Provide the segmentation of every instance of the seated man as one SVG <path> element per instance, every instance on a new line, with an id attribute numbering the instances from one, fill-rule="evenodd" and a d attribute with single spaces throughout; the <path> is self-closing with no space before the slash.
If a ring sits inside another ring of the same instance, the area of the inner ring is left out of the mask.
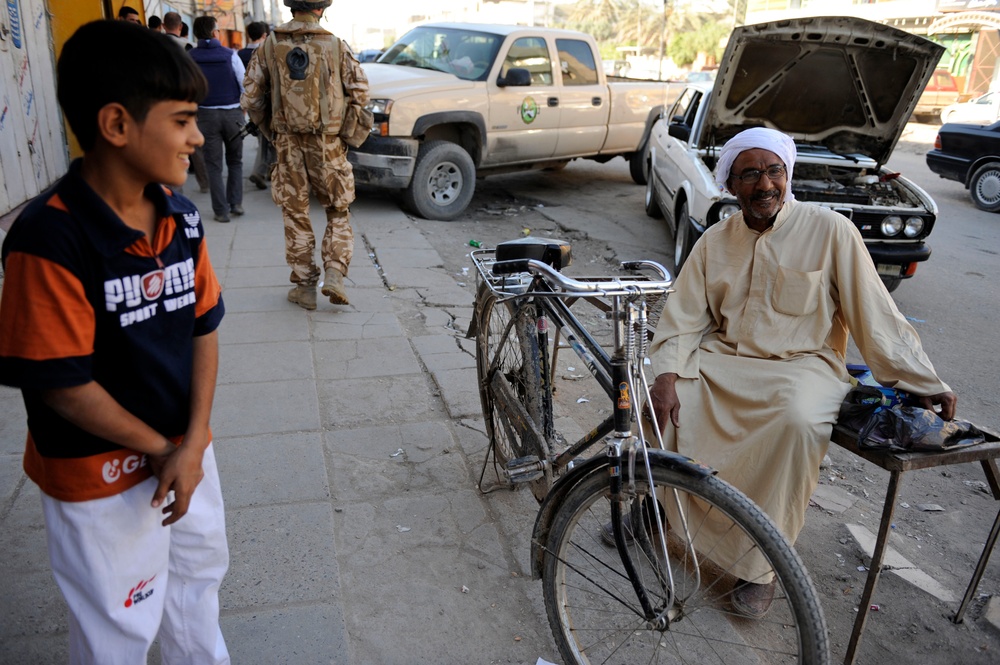
<path id="1" fill-rule="evenodd" d="M 915 394 L 926 409 L 940 404 L 940 417 L 951 420 L 955 414 L 956 397 L 937 375 L 918 338 L 882 284 L 856 226 L 831 209 L 795 201 L 789 183 L 797 151 L 790 137 L 771 129 L 753 128 L 736 135 L 722 147 L 715 179 L 736 197 L 742 211 L 710 228 L 697 243 L 675 282 L 676 293 L 668 297 L 649 352 L 656 379 L 651 389 L 652 407 L 668 448 L 717 468 L 719 476 L 744 492 L 772 518 L 792 543 L 799 533 L 842 400 L 851 387 L 844 363 L 849 332 L 878 382 Z M 739 578 L 731 600 L 732 608 L 745 616 L 760 617 L 767 612 L 774 594 L 774 580 L 764 559 L 734 561 L 739 544 L 732 541 L 730 551 L 715 550 L 710 558 Z"/>

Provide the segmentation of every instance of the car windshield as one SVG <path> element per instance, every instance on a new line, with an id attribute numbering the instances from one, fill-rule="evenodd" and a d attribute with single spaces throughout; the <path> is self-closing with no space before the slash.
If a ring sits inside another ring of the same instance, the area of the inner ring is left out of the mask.
<path id="1" fill-rule="evenodd" d="M 485 80 L 499 49 L 502 36 L 454 28 L 423 26 L 414 29 L 407 33 L 379 59 L 380 63 L 417 67 L 450 73 L 464 80 Z"/>

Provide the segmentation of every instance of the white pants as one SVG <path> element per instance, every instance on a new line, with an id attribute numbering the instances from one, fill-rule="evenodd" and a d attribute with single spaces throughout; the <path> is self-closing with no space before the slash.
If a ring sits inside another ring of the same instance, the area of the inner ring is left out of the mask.
<path id="1" fill-rule="evenodd" d="M 223 503 L 214 452 L 211 444 L 205 452 L 203 466 L 205 475 L 192 497 L 188 514 L 168 527 L 160 525 L 165 516 L 150 505 L 158 481 L 154 477 L 116 496 L 81 502 L 63 502 L 42 494 L 51 567 L 69 608 L 70 662 L 75 665 L 145 665 L 151 643 L 159 634 L 163 664 L 227 664 L 231 661 L 219 626 L 218 590 L 229 563 Z"/>

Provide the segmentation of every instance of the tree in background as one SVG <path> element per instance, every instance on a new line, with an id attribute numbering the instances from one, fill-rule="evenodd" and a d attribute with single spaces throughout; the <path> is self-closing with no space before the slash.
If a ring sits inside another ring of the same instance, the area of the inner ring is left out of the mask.
<path id="1" fill-rule="evenodd" d="M 667 53 L 677 66 L 686 66 L 695 62 L 700 54 L 705 54 L 707 61 L 712 64 L 716 64 L 724 49 L 723 41 L 732 31 L 731 23 L 727 21 L 721 21 L 717 20 L 706 20 L 693 31 L 684 31 L 674 34 L 670 40 L 667 49 Z"/>
<path id="2" fill-rule="evenodd" d="M 671 0 L 649 2 L 642 0 L 578 0 L 574 5 L 557 5 L 554 15 L 554 26 L 582 31 L 592 35 L 597 40 L 603 54 L 614 59 L 617 47 L 635 46 L 653 55 L 669 55 L 677 66 L 687 66 L 694 62 L 700 53 L 704 53 L 709 61 L 714 62 L 722 55 L 721 40 L 732 31 L 732 12 L 693 12 L 689 5 L 683 10 L 675 9 Z"/>

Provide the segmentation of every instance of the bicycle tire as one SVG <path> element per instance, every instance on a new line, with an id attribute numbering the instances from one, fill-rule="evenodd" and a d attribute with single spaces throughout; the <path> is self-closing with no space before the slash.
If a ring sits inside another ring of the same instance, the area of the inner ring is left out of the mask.
<path id="1" fill-rule="evenodd" d="M 551 413 L 544 413 L 542 394 L 542 378 L 537 336 L 533 333 L 536 325 L 532 307 L 518 301 L 501 301 L 485 285 L 480 289 L 478 310 L 480 318 L 477 330 L 477 376 L 487 436 L 491 442 L 496 461 L 503 467 L 515 459 L 536 455 L 543 459 L 547 453 L 519 437 L 499 406 L 493 383 L 495 373 L 505 382 L 536 428 L 542 431 L 546 416 L 551 423 Z M 533 491 L 539 500 L 544 495 L 545 483 L 542 479 L 542 487 L 533 487 Z M 513 317 L 515 321 L 513 328 L 508 325 Z"/>
<path id="2" fill-rule="evenodd" d="M 732 613 L 728 599 L 734 578 L 707 559 L 712 546 L 700 547 L 697 561 L 679 533 L 685 530 L 672 528 L 666 533 L 675 589 L 674 613 L 663 630 L 648 625 L 616 549 L 601 542 L 600 530 L 610 517 L 608 473 L 592 473 L 566 494 L 554 517 L 546 546 L 542 578 L 546 612 L 558 649 L 565 663 L 798 663 L 822 665 L 829 663 L 829 645 L 825 622 L 815 589 L 798 555 L 770 519 L 742 493 L 714 476 L 698 478 L 653 460 L 653 476 L 661 501 L 686 506 L 692 498 L 707 506 L 712 518 L 729 520 L 767 560 L 776 575 L 775 597 L 769 612 L 760 620 L 745 618 Z M 666 594 L 650 564 L 651 551 L 662 552 L 660 539 L 646 537 L 644 528 L 635 530 L 639 533 L 626 544 L 649 598 L 663 609 Z M 636 480 L 637 497 L 621 510 L 636 523 L 635 503 L 650 501 L 647 481 Z M 687 531 L 694 540 L 700 524 L 688 521 Z M 670 522 L 685 523 L 673 514 Z"/>

